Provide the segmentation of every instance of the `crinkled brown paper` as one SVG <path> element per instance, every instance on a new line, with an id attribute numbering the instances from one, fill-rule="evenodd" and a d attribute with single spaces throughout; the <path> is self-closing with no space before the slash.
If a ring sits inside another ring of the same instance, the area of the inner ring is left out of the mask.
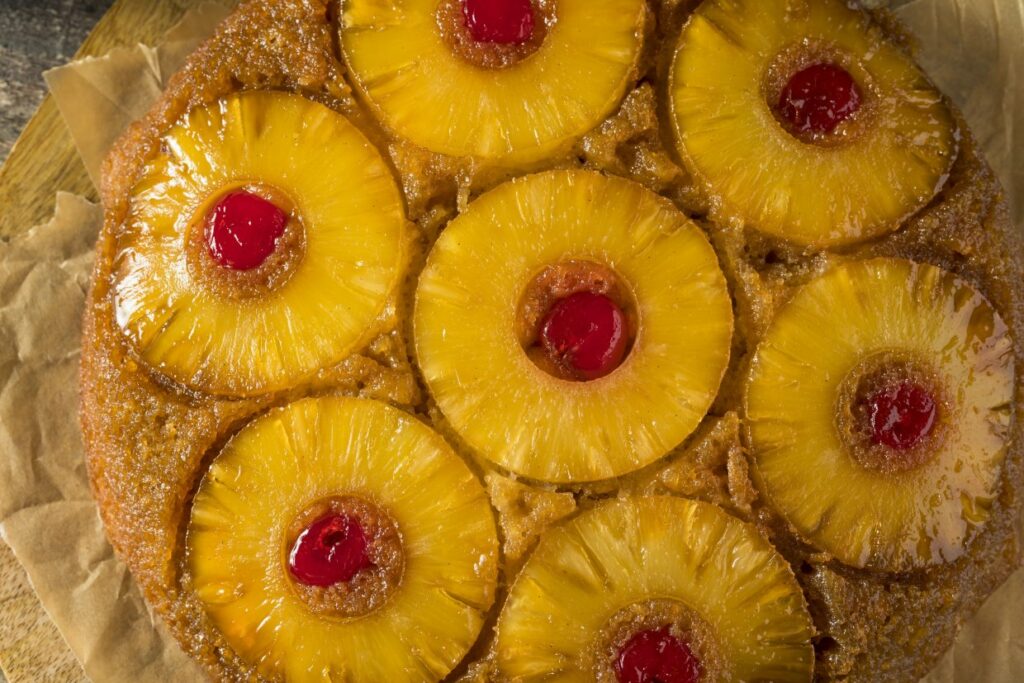
<path id="1" fill-rule="evenodd" d="M 78 197 L 60 193 L 54 218 L 0 248 L 0 483 L 0 531 L 24 566 L 42 603 L 92 680 L 121 683 L 201 680 L 202 675 L 149 612 L 125 566 L 112 555 L 89 490 L 76 414 L 80 321 L 92 260 L 92 246 L 101 222 L 101 209 Z M 897 11 L 920 39 L 920 58 L 929 74 L 961 107 L 1010 196 L 1015 223 L 1024 231 L 1024 44 L 1024 0 L 896 0 Z M 128 123 L 144 114 L 174 70 L 228 11 L 212 4 L 192 13 L 156 48 L 119 49 L 102 58 L 83 60 L 46 73 L 47 81 L 94 183 L 105 152 Z M 969 682 L 1018 683 L 1024 680 L 1024 574 L 1021 570 L 999 589 L 965 626 L 955 646 L 925 680 L 929 683 Z"/>

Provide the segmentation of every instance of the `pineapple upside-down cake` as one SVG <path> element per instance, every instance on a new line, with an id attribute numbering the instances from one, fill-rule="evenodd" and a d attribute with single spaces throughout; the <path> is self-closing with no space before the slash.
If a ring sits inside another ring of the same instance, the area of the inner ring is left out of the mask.
<path id="1" fill-rule="evenodd" d="M 594 681 L 621 683 L 744 681 L 914 681 L 949 647 L 960 625 L 1018 564 L 1022 442 L 1015 408 L 1024 334 L 1019 237 L 1010 228 L 1004 196 L 958 112 L 913 62 L 911 40 L 889 13 L 835 0 L 253 0 L 243 3 L 171 81 L 163 98 L 123 136 L 104 166 L 105 219 L 85 321 L 81 414 L 91 480 L 110 540 L 184 650 L 220 681 Z"/>

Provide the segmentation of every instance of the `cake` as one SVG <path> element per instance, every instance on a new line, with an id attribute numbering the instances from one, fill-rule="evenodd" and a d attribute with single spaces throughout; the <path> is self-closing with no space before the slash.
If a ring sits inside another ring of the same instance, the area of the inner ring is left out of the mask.
<path id="1" fill-rule="evenodd" d="M 104 219 L 84 323 L 80 413 L 92 486 L 110 542 L 183 649 L 216 681 L 595 681 L 625 683 L 720 681 L 913 681 L 927 673 L 977 607 L 1018 565 L 1022 442 L 1016 412 L 1023 332 L 1021 241 L 1009 222 L 1005 197 L 958 110 L 913 62 L 913 40 L 889 13 L 835 0 L 251 0 L 242 3 L 172 79 L 158 104 L 122 136 L 103 167 Z"/>

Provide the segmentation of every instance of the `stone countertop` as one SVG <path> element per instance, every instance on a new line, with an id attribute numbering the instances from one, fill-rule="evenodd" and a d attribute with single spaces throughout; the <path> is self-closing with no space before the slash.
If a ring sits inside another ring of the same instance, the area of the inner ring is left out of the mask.
<path id="1" fill-rule="evenodd" d="M 0 113 L 0 163 L 6 158 L 15 140 L 46 94 L 42 72 L 69 60 L 92 28 L 112 4 L 114 0 L 0 0 Z"/>

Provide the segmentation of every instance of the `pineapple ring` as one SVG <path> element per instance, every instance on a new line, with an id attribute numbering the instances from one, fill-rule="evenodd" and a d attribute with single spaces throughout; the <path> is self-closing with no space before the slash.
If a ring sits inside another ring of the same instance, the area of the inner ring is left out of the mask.
<path id="1" fill-rule="evenodd" d="M 713 401 L 730 357 L 733 306 L 715 253 L 701 230 L 666 200 L 632 182 L 587 171 L 553 171 L 520 178 L 484 194 L 446 228 L 431 251 L 418 286 L 414 316 L 415 347 L 423 375 L 441 411 L 460 436 L 480 454 L 504 468 L 534 479 L 557 482 L 582 482 L 615 477 L 650 463 L 684 440 L 700 422 Z M 632 291 L 639 313 L 638 331 L 630 355 L 609 375 L 587 382 L 559 380 L 531 362 L 516 335 L 519 299 L 536 274 L 552 264 L 573 260 L 591 261 L 612 267 Z"/>
<path id="2" fill-rule="evenodd" d="M 209 615 L 234 650 L 269 677 L 308 681 L 330 671 L 330 680 L 375 681 L 436 681 L 448 674 L 474 643 L 495 596 L 498 550 L 493 516 L 483 486 L 437 434 L 407 414 L 380 402 L 349 398 L 306 399 L 274 410 L 246 426 L 226 444 L 203 479 L 194 500 L 187 538 L 187 560 L 193 584 Z M 288 577 L 286 536 L 289 524 L 313 501 L 342 494 L 363 496 L 387 511 L 399 527 L 406 558 L 403 579 L 383 606 L 360 618 L 338 619 L 312 613 Z"/>
<path id="3" fill-rule="evenodd" d="M 337 363 L 380 330 L 376 321 L 403 275 L 405 219 L 401 195 L 386 163 L 366 138 L 341 114 L 298 95 L 256 90 L 227 98 L 194 110 L 162 140 L 165 151 L 149 162 L 133 192 L 131 212 L 119 240 L 114 285 L 117 322 L 148 364 L 188 387 L 212 393 L 250 395 L 288 388 L 321 368 Z M 232 297 L 206 285 L 188 265 L 188 244 L 194 215 L 225 190 L 256 181 L 273 187 L 293 201 L 304 228 L 305 253 L 282 284 L 256 297 Z"/>
<path id="4" fill-rule="evenodd" d="M 677 146 L 685 164 L 710 190 L 723 220 L 736 219 L 760 231 L 806 246 L 819 247 L 850 243 L 889 232 L 932 199 L 945 182 L 957 148 L 956 126 L 941 96 L 914 63 L 887 40 L 865 14 L 834 0 L 800 2 L 797 11 L 790 0 L 707 0 L 694 12 L 681 34 L 670 77 L 669 101 Z M 821 53 L 840 59 L 866 96 L 862 110 L 834 133 L 835 144 L 814 144 L 795 137 L 779 122 L 766 98 L 765 86 L 775 59 L 798 44 L 819 45 Z"/>
<path id="5" fill-rule="evenodd" d="M 1006 449 L 1012 415 L 1014 375 L 1012 344 L 1003 321 L 984 298 L 965 281 L 934 266 L 884 258 L 841 265 L 803 287 L 777 315 L 753 359 L 745 398 L 754 477 L 769 502 L 805 539 L 849 565 L 899 572 L 957 559 L 972 534 L 987 520 Z M 863 466 L 845 443 L 836 421 L 846 378 L 874 355 L 894 351 L 912 354 L 932 363 L 949 399 L 940 440 L 927 462 L 904 472 L 886 472 Z"/>
<path id="6" fill-rule="evenodd" d="M 556 19 L 548 28 L 543 42 L 533 54 L 506 69 L 479 68 L 455 54 L 438 29 L 438 0 L 410 0 L 400 3 L 384 3 L 373 0 L 348 0 L 344 7 L 341 34 L 342 49 L 355 82 L 372 110 L 392 132 L 430 151 L 453 156 L 472 156 L 511 164 L 528 163 L 559 153 L 603 120 L 615 108 L 637 71 L 647 10 L 644 0 L 556 0 Z"/>
<path id="7" fill-rule="evenodd" d="M 606 502 L 545 534 L 512 587 L 498 622 L 495 652 L 499 672 L 513 680 L 593 681 L 602 663 L 593 653 L 602 651 L 603 632 L 625 608 L 652 600 L 676 600 L 695 612 L 711 629 L 724 667 L 730 674 L 720 680 L 810 681 L 815 659 L 811 642 L 814 631 L 802 592 L 787 562 L 756 530 L 713 505 L 691 500 L 659 496 Z"/>

